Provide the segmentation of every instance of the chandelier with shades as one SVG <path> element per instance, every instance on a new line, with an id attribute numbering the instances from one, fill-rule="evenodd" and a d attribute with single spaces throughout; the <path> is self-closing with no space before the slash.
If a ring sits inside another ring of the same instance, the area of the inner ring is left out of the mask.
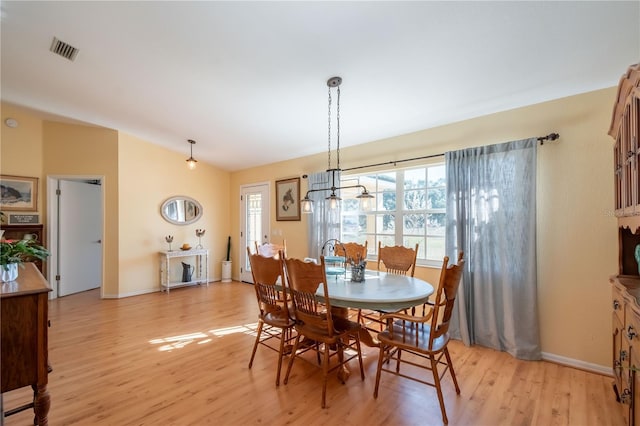
<path id="1" fill-rule="evenodd" d="M 340 86 L 342 82 L 342 77 L 332 77 L 327 81 L 328 91 L 328 167 L 326 171 L 330 176 L 330 186 L 323 188 L 314 188 L 307 191 L 305 196 L 301 201 L 301 209 L 302 213 L 309 214 L 313 212 L 313 200 L 308 196 L 312 193 L 317 192 L 331 192 L 325 199 L 328 203 L 329 208 L 333 210 L 339 207 L 341 199 L 336 192 L 341 189 L 353 188 L 357 188 L 361 189 L 360 195 L 356 196 L 360 201 L 361 209 L 368 210 L 371 201 L 374 197 L 368 191 L 365 186 L 360 184 L 345 186 L 336 186 L 336 173 L 341 172 L 340 165 Z M 336 107 L 336 167 L 332 169 L 331 152 L 331 132 L 332 88 L 336 89 L 337 98 Z"/>

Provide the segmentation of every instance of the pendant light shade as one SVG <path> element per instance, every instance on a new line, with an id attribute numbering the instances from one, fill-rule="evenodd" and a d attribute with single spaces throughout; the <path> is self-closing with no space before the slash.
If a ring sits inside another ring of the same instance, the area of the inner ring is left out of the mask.
<path id="1" fill-rule="evenodd" d="M 197 159 L 196 161 L 193 157 L 193 145 L 197 142 L 188 138 L 188 142 L 190 145 L 190 157 L 186 160 L 188 167 L 190 170 L 194 170 L 196 167 Z"/>

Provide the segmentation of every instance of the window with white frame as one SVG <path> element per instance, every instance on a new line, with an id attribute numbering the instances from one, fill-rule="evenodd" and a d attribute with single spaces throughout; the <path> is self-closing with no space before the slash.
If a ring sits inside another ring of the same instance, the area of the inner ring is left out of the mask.
<path id="1" fill-rule="evenodd" d="M 393 245 L 412 247 L 419 243 L 418 264 L 429 265 L 440 265 L 445 253 L 445 210 L 446 206 L 445 169 L 444 162 L 387 171 L 372 172 L 355 175 L 342 175 L 341 185 L 345 186 L 359 184 L 364 185 L 375 198 L 372 209 L 368 211 L 361 210 L 357 197 L 358 189 L 341 189 L 342 204 L 341 215 L 341 242 L 353 241 L 362 244 L 367 240 L 369 257 L 377 257 L 378 241 L 384 246 Z"/>

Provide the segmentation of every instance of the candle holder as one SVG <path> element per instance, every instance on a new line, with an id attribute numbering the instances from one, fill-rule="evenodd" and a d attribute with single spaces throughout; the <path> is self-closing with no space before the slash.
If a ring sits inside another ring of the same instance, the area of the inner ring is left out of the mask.
<path id="1" fill-rule="evenodd" d="M 167 251 L 172 251 L 171 246 L 172 241 L 173 243 L 173 236 L 171 235 L 167 235 L 165 238 L 165 240 L 168 244 L 169 246 L 169 250 Z"/>
<path id="2" fill-rule="evenodd" d="M 205 234 L 205 230 L 203 229 L 196 229 L 195 232 L 198 239 L 198 245 L 195 247 L 198 249 L 202 249 L 203 247 L 201 243 L 201 239 L 204 234 Z"/>

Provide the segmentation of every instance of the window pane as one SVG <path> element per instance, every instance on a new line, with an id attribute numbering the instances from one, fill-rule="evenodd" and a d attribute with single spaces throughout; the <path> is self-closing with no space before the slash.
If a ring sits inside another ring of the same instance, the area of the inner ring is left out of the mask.
<path id="1" fill-rule="evenodd" d="M 358 199 L 352 198 L 347 198 L 344 194 L 345 191 L 341 191 L 344 193 L 341 196 L 343 200 L 342 204 L 342 208 L 343 212 L 357 212 L 359 209 L 359 203 Z"/>
<path id="2" fill-rule="evenodd" d="M 446 172 L 445 165 L 431 166 L 427 168 L 428 182 L 428 187 L 439 186 L 445 186 L 446 180 L 446 176 L 445 178 Z"/>
<path id="3" fill-rule="evenodd" d="M 376 227 L 378 233 L 393 234 L 395 231 L 395 215 L 391 214 L 384 214 L 380 215 L 376 215 Z"/>
<path id="4" fill-rule="evenodd" d="M 376 254 L 377 248 L 376 238 L 375 235 L 368 235 L 366 236 L 367 246 L 367 255 L 372 255 Z"/>
<path id="5" fill-rule="evenodd" d="M 426 172 L 426 168 L 418 168 L 420 169 L 406 170 L 404 172 L 404 188 L 406 189 L 421 188 L 425 188 L 426 184 L 426 178 L 425 176 Z"/>
<path id="6" fill-rule="evenodd" d="M 393 191 L 389 190 L 386 190 L 382 193 L 376 198 L 377 204 L 377 210 L 382 211 L 396 211 L 396 194 L 394 189 Z"/>
<path id="7" fill-rule="evenodd" d="M 396 188 L 396 172 L 388 172 L 386 173 L 381 173 L 377 175 L 376 183 L 376 187 L 375 192 L 381 192 L 387 190 L 391 190 L 395 192 Z"/>
<path id="8" fill-rule="evenodd" d="M 427 252 L 427 260 L 441 261 L 443 260 L 445 253 L 445 242 L 444 237 L 428 237 Z"/>
<path id="9" fill-rule="evenodd" d="M 419 245 L 417 259 L 425 259 L 425 239 L 422 237 L 408 236 L 403 237 L 403 246 L 414 249 L 417 242 Z"/>
<path id="10" fill-rule="evenodd" d="M 445 232 L 446 214 L 444 213 L 432 213 L 427 215 L 427 236 L 444 236 Z"/>
<path id="11" fill-rule="evenodd" d="M 442 209 L 446 208 L 446 193 L 445 188 L 438 188 L 434 189 L 430 189 L 427 191 L 428 201 L 428 208 L 433 209 Z"/>
<path id="12" fill-rule="evenodd" d="M 403 216 L 404 221 L 404 225 L 403 234 L 416 235 L 425 236 L 425 214 L 408 214 Z"/>
<path id="13" fill-rule="evenodd" d="M 341 225 L 343 230 L 341 230 L 342 234 L 341 240 L 346 241 L 355 241 L 359 233 L 358 217 L 354 215 L 346 215 L 342 217 Z"/>
<path id="14" fill-rule="evenodd" d="M 378 239 L 381 243 L 383 247 L 388 246 L 394 246 L 396 245 L 394 236 L 379 236 Z M 376 243 L 375 248 L 376 254 L 377 252 L 377 245 Z"/>
<path id="15" fill-rule="evenodd" d="M 426 201 L 425 190 L 409 190 L 405 191 L 404 200 L 404 210 L 422 210 L 426 208 Z"/>

